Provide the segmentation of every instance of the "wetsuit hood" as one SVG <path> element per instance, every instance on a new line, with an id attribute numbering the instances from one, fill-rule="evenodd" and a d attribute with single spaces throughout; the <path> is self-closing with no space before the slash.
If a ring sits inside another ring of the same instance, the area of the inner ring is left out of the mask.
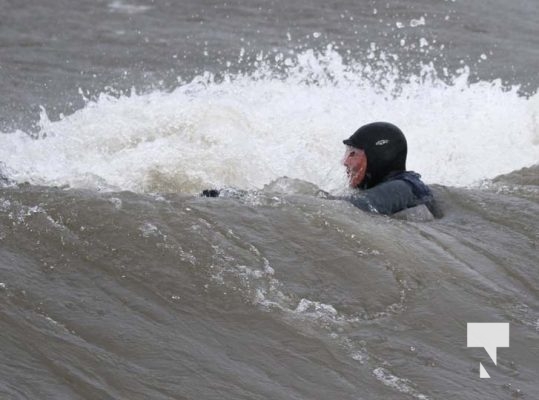
<path id="1" fill-rule="evenodd" d="M 364 189 L 370 188 L 385 180 L 389 174 L 406 170 L 407 143 L 403 133 L 399 128 L 392 124 L 385 122 L 376 122 L 362 126 L 349 138 L 343 141 L 344 144 L 350 146 L 361 149 L 365 152 L 367 159 L 367 167 L 365 177 L 358 187 Z"/>

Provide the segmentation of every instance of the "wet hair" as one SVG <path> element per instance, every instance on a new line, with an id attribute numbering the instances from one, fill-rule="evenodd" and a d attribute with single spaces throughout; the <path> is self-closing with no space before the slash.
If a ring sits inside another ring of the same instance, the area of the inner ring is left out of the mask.
<path id="1" fill-rule="evenodd" d="M 401 172 L 406 170 L 407 143 L 404 135 L 400 129 L 394 125 L 386 122 L 374 122 L 361 127 L 349 138 L 343 141 L 344 144 L 350 146 L 361 149 L 365 152 L 367 159 L 367 168 L 365 177 L 358 187 L 365 189 L 375 186 L 386 179 L 388 175 L 394 172 Z"/>

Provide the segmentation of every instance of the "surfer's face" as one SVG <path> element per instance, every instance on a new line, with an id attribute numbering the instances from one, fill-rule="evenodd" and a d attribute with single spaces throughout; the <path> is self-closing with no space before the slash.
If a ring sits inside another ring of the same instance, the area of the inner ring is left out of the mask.
<path id="1" fill-rule="evenodd" d="M 343 165 L 346 167 L 346 171 L 348 178 L 350 187 L 356 188 L 364 179 L 367 167 L 367 159 L 366 155 L 364 151 L 350 146 L 347 146 L 343 161 Z"/>

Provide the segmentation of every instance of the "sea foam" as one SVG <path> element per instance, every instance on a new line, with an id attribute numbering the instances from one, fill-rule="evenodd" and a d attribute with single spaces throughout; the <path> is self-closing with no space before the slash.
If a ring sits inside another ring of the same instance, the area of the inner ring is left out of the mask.
<path id="1" fill-rule="evenodd" d="M 209 187 L 261 188 L 278 177 L 286 176 L 310 182 L 325 190 L 337 191 L 346 186 L 344 170 L 341 164 L 344 148 L 342 141 L 362 124 L 379 120 L 389 121 L 401 127 L 408 139 L 408 168 L 419 172 L 427 182 L 458 186 L 472 185 L 501 174 L 535 164 L 539 159 L 539 93 L 527 98 L 519 95 L 517 87 L 504 87 L 500 81 L 470 83 L 468 70 L 464 69 L 452 76 L 439 78 L 433 66 L 426 66 L 416 75 L 404 76 L 385 60 L 379 69 L 361 61 L 345 62 L 337 51 L 330 47 L 324 52 L 309 50 L 283 59 L 279 69 L 262 61 L 249 73 L 224 74 L 218 78 L 207 72 L 189 82 L 181 83 L 172 91 L 156 90 L 148 93 L 119 96 L 103 93 L 74 113 L 52 122 L 42 109 L 38 135 L 32 135 L 21 130 L 0 134 L 0 155 L 2 175 L 17 182 L 142 192 L 173 192 L 194 193 Z"/>

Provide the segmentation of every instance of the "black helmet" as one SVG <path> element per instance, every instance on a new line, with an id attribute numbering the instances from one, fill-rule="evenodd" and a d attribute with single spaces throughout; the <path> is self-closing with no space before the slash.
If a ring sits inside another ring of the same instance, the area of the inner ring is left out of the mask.
<path id="1" fill-rule="evenodd" d="M 367 189 L 376 185 L 385 179 L 388 174 L 392 172 L 406 171 L 407 142 L 401 130 L 394 125 L 386 122 L 376 122 L 362 126 L 349 138 L 343 141 L 344 144 L 350 146 L 361 149 L 365 152 L 367 159 L 367 168 L 365 177 L 359 187 Z"/>

